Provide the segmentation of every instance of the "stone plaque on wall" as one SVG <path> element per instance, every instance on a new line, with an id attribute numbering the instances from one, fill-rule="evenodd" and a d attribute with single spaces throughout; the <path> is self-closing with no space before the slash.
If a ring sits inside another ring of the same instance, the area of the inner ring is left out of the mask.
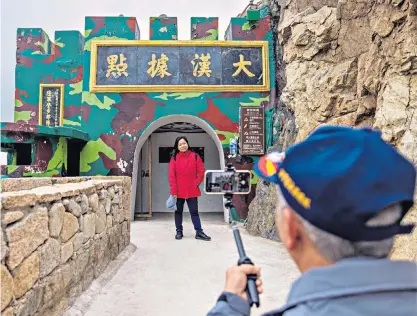
<path id="1" fill-rule="evenodd" d="M 269 91 L 270 87 L 268 45 L 268 41 L 126 41 L 92 41 L 91 53 L 90 92 L 137 92 L 158 91 L 162 92 L 173 91 L 177 92 L 186 91 Z"/>
<path id="2" fill-rule="evenodd" d="M 263 155 L 265 152 L 265 124 L 264 107 L 254 107 L 249 106 L 245 107 L 240 107 L 240 155 Z"/>
<path id="3" fill-rule="evenodd" d="M 63 117 L 64 111 L 63 107 L 64 103 L 64 84 L 40 84 L 39 111 L 39 125 L 48 126 L 63 126 Z"/>

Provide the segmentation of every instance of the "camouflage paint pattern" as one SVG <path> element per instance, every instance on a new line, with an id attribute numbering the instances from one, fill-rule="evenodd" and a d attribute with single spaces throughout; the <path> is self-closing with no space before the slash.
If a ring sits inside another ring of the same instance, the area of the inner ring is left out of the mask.
<path id="1" fill-rule="evenodd" d="M 177 17 L 171 17 L 162 16 L 158 17 L 150 17 L 149 40 L 177 40 L 178 36 L 177 27 Z"/>
<path id="2" fill-rule="evenodd" d="M 208 17 L 209 18 L 203 17 L 191 17 L 191 40 L 218 40 L 218 18 Z"/>
<path id="3" fill-rule="evenodd" d="M 16 74 L 15 121 L 36 124 L 38 115 L 39 83 L 65 83 L 64 114 L 64 126 L 74 128 L 87 134 L 90 139 L 81 152 L 80 176 L 99 175 L 132 175 L 135 149 L 140 136 L 151 123 L 166 115 L 185 114 L 196 116 L 204 120 L 213 128 L 222 144 L 226 161 L 232 161 L 238 169 L 251 169 L 258 156 L 244 157 L 240 160 L 229 158 L 229 142 L 231 137 L 237 137 L 239 130 L 239 107 L 244 106 L 264 106 L 266 110 L 266 121 L 267 147 L 271 144 L 274 85 L 273 53 L 269 55 L 271 86 L 271 92 L 216 92 L 200 93 L 196 92 L 184 93 L 89 93 L 89 86 L 91 47 L 91 40 L 140 40 L 140 34 L 136 19 L 132 17 L 85 17 L 85 37 L 74 31 L 55 32 L 55 43 L 51 43 L 47 35 L 40 29 L 19 29 Z M 271 53 L 273 48 L 272 36 L 270 28 L 270 19 L 266 6 L 261 11 L 261 18 L 254 27 L 249 27 L 246 18 L 232 18 L 226 37 L 227 40 L 268 40 Z M 177 38 L 177 19 L 172 17 L 151 17 L 150 22 L 150 40 L 171 40 Z M 191 21 L 191 38 L 198 40 L 218 40 L 218 19 L 193 17 Z M 46 172 L 51 176 L 59 175 L 59 169 L 64 164 L 66 148 L 60 138 L 55 143 L 51 140 L 53 156 Z M 235 201 L 239 216 L 246 217 L 248 206 L 253 196 Z M 22 171 L 23 176 L 37 175 L 35 172 Z M 252 181 L 254 195 L 257 178 Z M 14 176 L 16 171 L 6 173 L 10 176 Z"/>
<path id="4" fill-rule="evenodd" d="M 14 177 L 59 177 L 65 175 L 67 163 L 67 141 L 70 139 L 78 139 L 87 142 L 89 136 L 80 131 L 71 128 L 63 127 L 50 127 L 27 124 L 19 122 L 20 123 L 1 123 L 1 140 L 2 146 L 8 153 L 8 165 L 1 165 L 1 178 Z M 30 144 L 32 148 L 31 161 L 31 165 L 16 165 L 16 153 L 13 149 L 13 144 L 20 144 Z"/>
<path id="5" fill-rule="evenodd" d="M 17 45 L 15 79 L 15 122 L 26 122 L 32 124 L 38 124 L 39 104 L 39 84 L 65 84 L 64 107 L 64 126 L 81 127 L 81 104 L 83 73 L 83 59 L 84 37 L 77 31 L 59 31 L 55 32 L 55 43 L 51 42 L 47 34 L 41 29 L 35 29 L 19 28 L 17 31 Z"/>

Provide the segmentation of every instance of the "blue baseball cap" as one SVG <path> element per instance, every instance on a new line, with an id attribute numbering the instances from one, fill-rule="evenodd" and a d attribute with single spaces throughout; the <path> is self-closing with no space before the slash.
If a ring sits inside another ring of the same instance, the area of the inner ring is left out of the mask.
<path id="1" fill-rule="evenodd" d="M 357 129 L 339 126 L 324 126 L 317 129 L 303 141 L 291 147 L 284 153 L 273 152 L 262 157 L 254 167 L 254 171 L 258 176 L 266 181 L 278 184 L 289 206 L 303 218 L 318 228 L 352 242 L 365 241 L 377 241 L 393 237 L 394 235 L 411 233 L 414 225 L 400 225 L 401 220 L 412 206 L 416 182 L 416 170 L 412 163 L 403 156 L 392 146 L 383 140 L 379 131 L 368 128 Z M 395 224 L 387 226 L 367 226 L 366 222 L 388 206 L 396 203 L 402 204 L 402 216 Z"/>

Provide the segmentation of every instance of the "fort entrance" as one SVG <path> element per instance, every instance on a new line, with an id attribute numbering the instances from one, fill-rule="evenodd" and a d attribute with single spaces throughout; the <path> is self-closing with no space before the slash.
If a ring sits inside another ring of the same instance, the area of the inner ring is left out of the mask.
<path id="1" fill-rule="evenodd" d="M 200 155 L 204 163 L 206 170 L 211 169 L 224 169 L 224 157 L 223 148 L 220 141 L 215 132 L 209 125 L 202 120 L 190 115 L 169 115 L 154 122 L 147 128 L 140 138 L 135 152 L 134 165 L 132 176 L 132 192 L 137 192 L 132 197 L 132 218 L 138 218 L 151 217 L 153 213 L 164 212 L 171 212 L 166 209 L 165 202 L 169 195 L 168 171 L 168 167 L 171 157 L 175 140 L 179 136 L 186 136 L 190 143 L 190 149 Z M 203 194 L 199 200 L 199 212 L 224 212 L 222 200 L 222 196 L 206 195 L 203 192 L 203 185 L 199 188 Z M 225 220 L 229 214 L 225 212 Z M 184 211 L 188 212 L 187 206 Z"/>

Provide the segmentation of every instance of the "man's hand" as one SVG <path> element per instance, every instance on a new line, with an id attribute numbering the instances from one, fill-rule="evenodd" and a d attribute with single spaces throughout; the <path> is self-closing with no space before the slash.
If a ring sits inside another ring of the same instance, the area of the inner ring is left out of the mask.
<path id="1" fill-rule="evenodd" d="M 247 275 L 252 274 L 257 275 L 256 286 L 259 294 L 263 293 L 262 282 L 260 279 L 260 268 L 256 266 L 244 264 L 239 266 L 234 266 L 228 269 L 226 273 L 226 283 L 224 291 L 232 293 L 238 295 L 244 299 L 249 300 L 246 293 Z"/>
<path id="2" fill-rule="evenodd" d="M 175 199 L 177 199 L 177 195 L 170 195 Z"/>

